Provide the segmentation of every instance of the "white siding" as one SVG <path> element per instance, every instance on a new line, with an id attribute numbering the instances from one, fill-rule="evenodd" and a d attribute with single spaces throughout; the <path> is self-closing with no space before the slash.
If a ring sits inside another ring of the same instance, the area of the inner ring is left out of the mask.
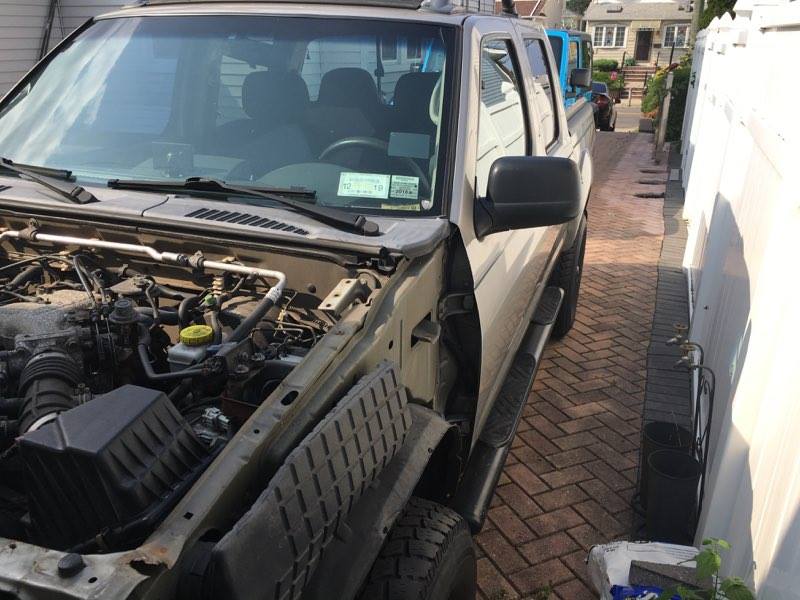
<path id="1" fill-rule="evenodd" d="M 50 0 L 0 0 L 0 97 L 30 70 L 37 61 L 49 10 Z M 50 48 L 89 18 L 120 6 L 124 3 L 105 0 L 61 0 L 53 22 L 50 41 Z"/>
<path id="2" fill-rule="evenodd" d="M 78 27 L 90 18 L 113 10 L 128 2 L 115 2 L 107 0 L 61 0 L 61 23 L 57 19 L 56 24 L 63 24 L 63 28 L 59 29 L 54 26 L 53 38 L 55 38 L 63 33 L 64 36 Z"/>
<path id="3" fill-rule="evenodd" d="M 22 77 L 38 58 L 38 54 L 49 4 L 49 0 L 0 0 L 0 94 L 4 93 L 7 89 Z"/>
<path id="4" fill-rule="evenodd" d="M 731 542 L 734 548 L 723 563 L 727 572 L 745 577 L 755 584 L 758 597 L 771 600 L 798 599 L 800 587 L 800 371 L 797 351 L 800 334 L 800 196 L 798 192 L 798 157 L 800 153 L 800 130 L 795 101 L 800 90 L 793 63 L 800 41 L 800 2 L 752 3 L 738 0 L 735 21 L 727 15 L 699 33 L 693 59 L 694 85 L 690 87 L 682 143 L 689 237 L 684 262 L 690 274 L 693 292 L 691 339 L 704 346 L 706 362 L 716 373 L 717 384 L 712 426 L 712 454 L 707 491 L 698 537 L 723 537 Z"/>

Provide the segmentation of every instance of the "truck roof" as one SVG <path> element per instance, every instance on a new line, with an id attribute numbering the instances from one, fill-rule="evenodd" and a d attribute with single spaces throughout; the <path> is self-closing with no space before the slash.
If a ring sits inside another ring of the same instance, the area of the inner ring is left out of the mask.
<path id="1" fill-rule="evenodd" d="M 391 8 L 398 8 L 416 10 L 420 8 L 422 4 L 422 0 L 303 0 L 302 4 L 326 4 L 356 6 L 365 6 Z M 215 4 L 222 3 L 224 0 L 143 0 L 134 6 L 170 4 Z M 248 0 L 248 3 L 270 4 L 279 3 L 292 3 L 292 0 Z"/>
<path id="2" fill-rule="evenodd" d="M 462 23 L 465 18 L 472 16 L 492 18 L 508 18 L 510 15 L 497 15 L 493 12 L 493 0 L 278 0 L 143 0 L 101 15 L 97 19 L 115 18 L 127 16 L 170 15 L 216 15 L 261 14 L 302 16 L 351 17 L 382 18 L 451 24 L 456 25 Z M 520 25 L 529 24 L 520 19 Z M 490 5 L 492 10 L 482 10 Z"/>
<path id="3" fill-rule="evenodd" d="M 359 7 L 386 8 L 410 10 L 414 11 L 423 10 L 427 12 L 443 14 L 481 14 L 487 16 L 493 16 L 495 12 L 494 0 L 303 0 L 299 2 L 295 0 L 249 0 L 243 4 L 258 5 L 293 4 Z M 147 6 L 170 5 L 198 5 L 231 4 L 230 0 L 136 0 L 122 8 L 133 8 Z"/>

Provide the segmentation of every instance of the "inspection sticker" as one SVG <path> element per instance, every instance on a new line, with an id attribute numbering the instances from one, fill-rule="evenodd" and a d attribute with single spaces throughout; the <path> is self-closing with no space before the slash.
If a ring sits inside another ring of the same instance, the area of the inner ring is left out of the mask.
<path id="1" fill-rule="evenodd" d="M 388 175 L 363 173 L 341 172 L 338 193 L 339 196 L 383 199 L 388 199 L 391 177 Z"/>
<path id="2" fill-rule="evenodd" d="M 390 196 L 394 198 L 403 199 L 417 200 L 419 196 L 419 177 L 393 175 L 391 178 Z"/>

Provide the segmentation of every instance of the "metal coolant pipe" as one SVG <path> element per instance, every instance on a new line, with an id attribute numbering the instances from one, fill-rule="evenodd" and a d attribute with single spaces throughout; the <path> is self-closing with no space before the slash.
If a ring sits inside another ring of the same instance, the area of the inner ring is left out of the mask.
<path id="1" fill-rule="evenodd" d="M 150 257 L 155 262 L 188 267 L 191 266 L 189 257 L 184 254 L 165 252 L 160 252 L 149 246 L 114 242 L 102 240 L 42 233 L 37 231 L 25 232 L 14 230 L 6 230 L 0 234 L 0 242 L 5 239 L 22 239 L 60 244 L 66 246 L 75 246 L 87 248 L 99 248 L 113 250 Z M 262 304 L 274 305 L 280 301 L 286 284 L 286 276 L 283 272 L 260 268 L 201 259 L 199 265 L 203 268 L 219 271 L 266 278 L 276 281 L 275 285 L 266 293 Z"/>

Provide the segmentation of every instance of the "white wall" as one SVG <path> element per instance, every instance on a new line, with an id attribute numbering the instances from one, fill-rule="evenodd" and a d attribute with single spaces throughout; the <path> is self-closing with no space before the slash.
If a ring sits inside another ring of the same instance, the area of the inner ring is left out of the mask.
<path id="1" fill-rule="evenodd" d="M 51 0 L 0 0 L 0 97 L 30 70 L 38 60 Z M 111 10 L 122 5 L 124 1 L 98 0 L 59 0 L 58 6 L 53 23 L 50 41 L 51 47 L 91 17 Z"/>
<path id="2" fill-rule="evenodd" d="M 689 89 L 682 147 L 689 237 L 684 262 L 690 276 L 693 294 L 691 337 L 706 349 L 706 362 L 718 375 L 712 426 L 712 460 L 698 540 L 710 536 L 726 538 L 734 545 L 725 569 L 756 584 L 759 597 L 779 600 L 800 597 L 800 325 L 800 119 L 797 107 L 800 90 L 797 61 L 800 50 L 800 3 L 781 0 L 738 0 L 735 21 L 728 16 L 715 20 L 707 30 L 700 32 L 694 53 L 694 85 Z"/>
<path id="3" fill-rule="evenodd" d="M 37 60 L 50 0 L 0 0 L 0 96 L 27 71 Z"/>

